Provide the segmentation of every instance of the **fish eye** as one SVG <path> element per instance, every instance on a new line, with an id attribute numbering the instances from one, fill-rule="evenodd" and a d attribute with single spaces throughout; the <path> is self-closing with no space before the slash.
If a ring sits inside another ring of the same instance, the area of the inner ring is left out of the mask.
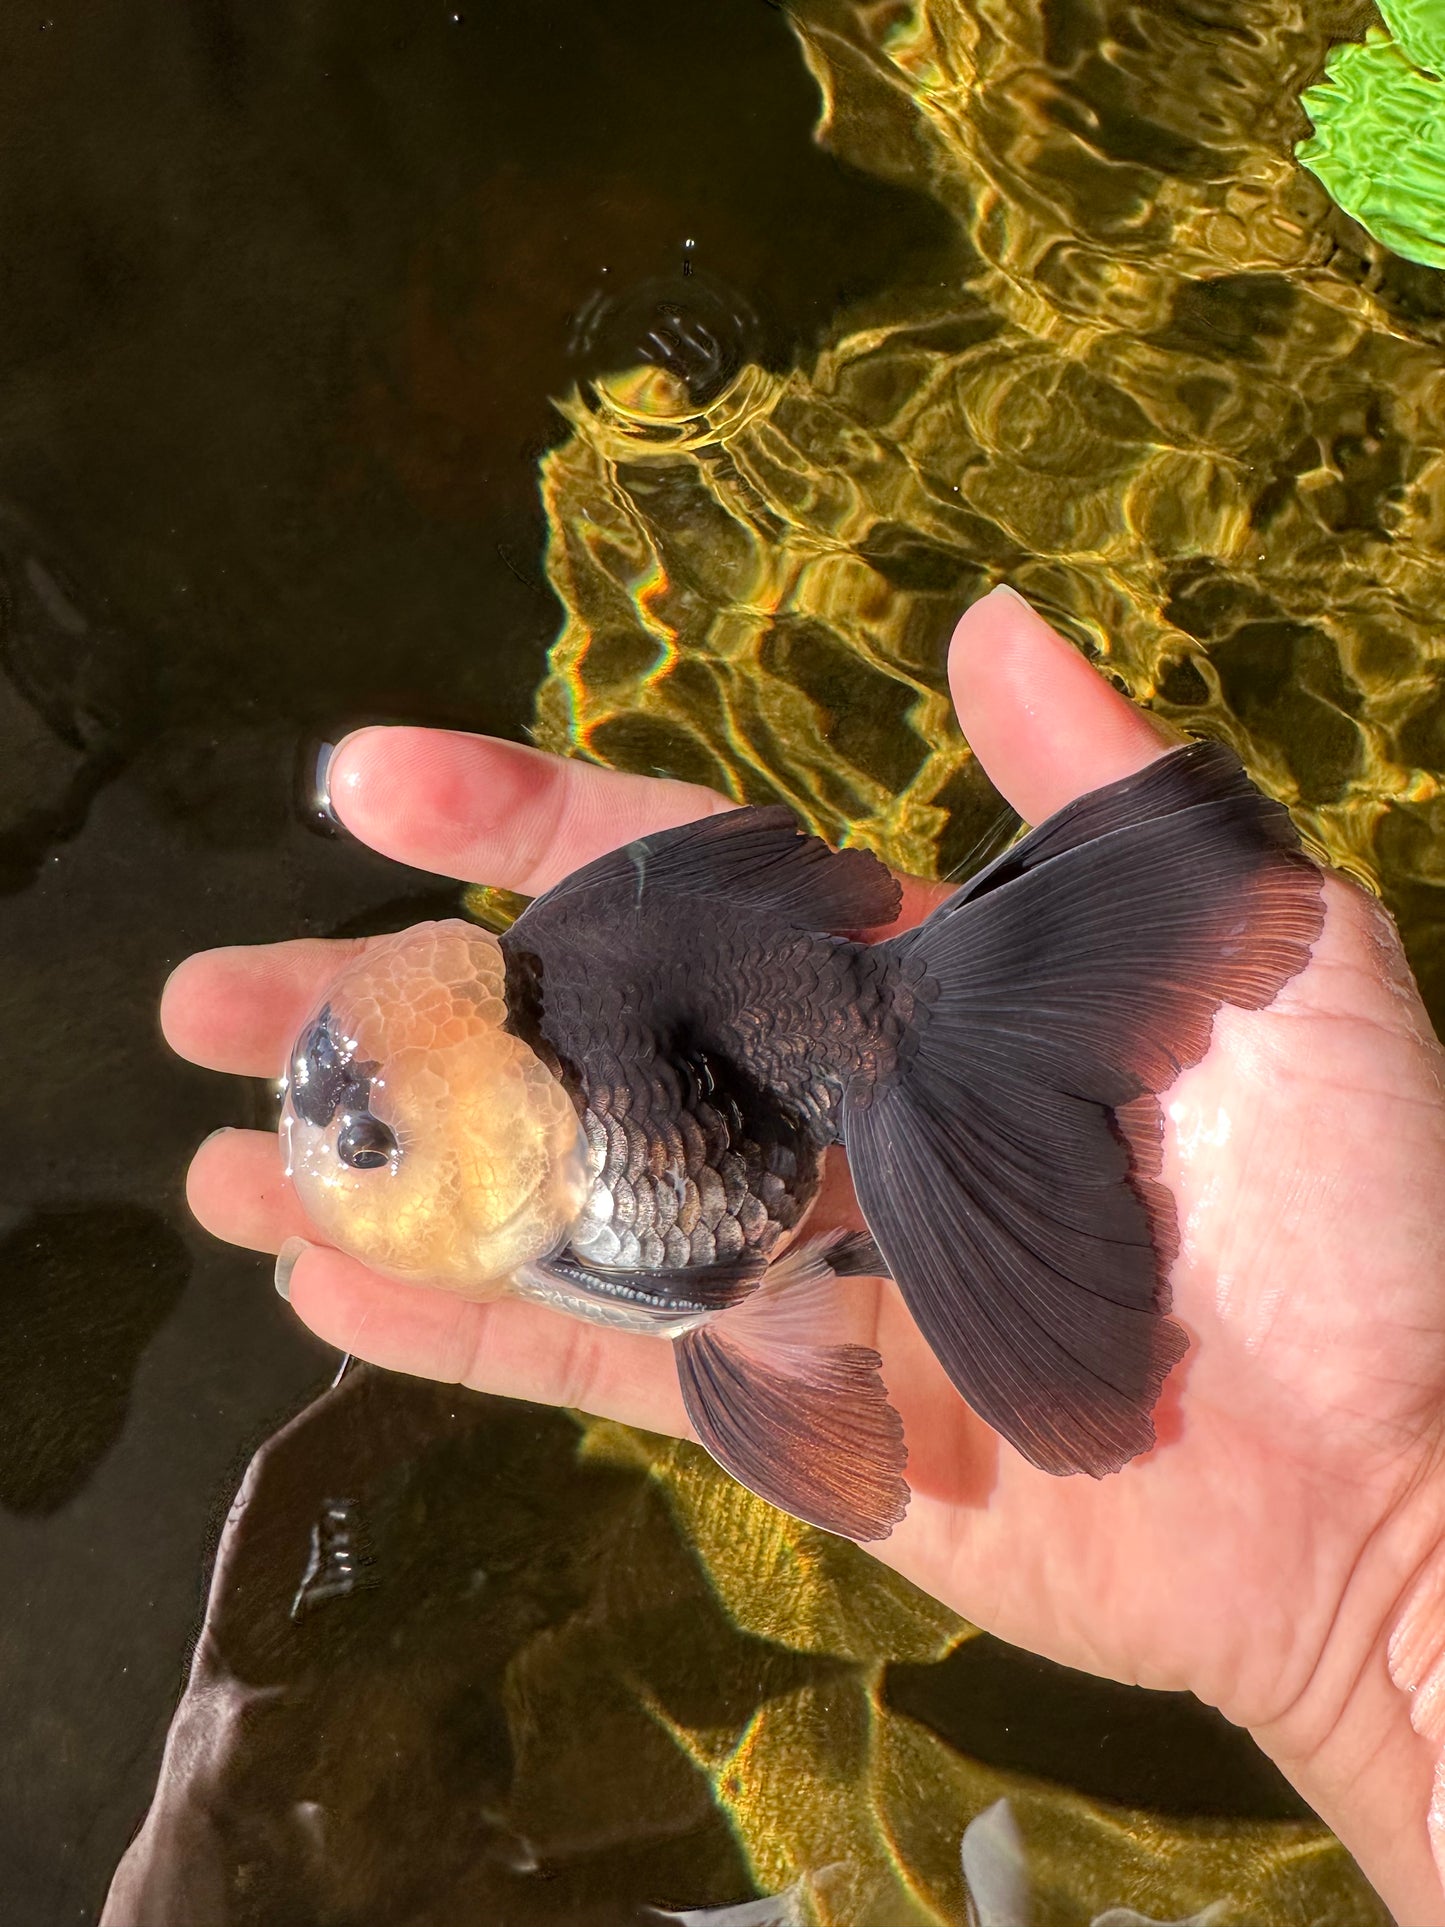
<path id="1" fill-rule="evenodd" d="M 368 1113 L 347 1116 L 337 1140 L 337 1152 L 343 1163 L 354 1169 L 374 1169 L 387 1164 L 398 1147 L 394 1132 L 381 1121 Z"/>
<path id="2" fill-rule="evenodd" d="M 345 1082 L 344 1061 L 330 1028 L 331 1014 L 329 1004 L 298 1041 L 288 1072 L 293 1108 L 304 1121 L 320 1126 L 328 1123 L 338 1107 Z"/>

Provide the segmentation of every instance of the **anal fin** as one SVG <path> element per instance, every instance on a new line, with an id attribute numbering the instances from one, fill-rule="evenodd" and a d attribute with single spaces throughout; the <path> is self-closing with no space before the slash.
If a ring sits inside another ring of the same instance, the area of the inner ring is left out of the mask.
<path id="1" fill-rule="evenodd" d="M 903 1473 L 907 1458 L 901 1419 L 887 1398 L 878 1352 L 859 1344 L 818 1342 L 826 1330 L 836 1272 L 830 1259 L 836 1252 L 844 1272 L 862 1267 L 868 1242 L 833 1233 L 780 1259 L 751 1299 L 674 1341 L 684 1406 L 701 1442 L 736 1480 L 773 1505 L 823 1529 L 863 1542 L 884 1539 L 905 1515 L 910 1495 Z"/>

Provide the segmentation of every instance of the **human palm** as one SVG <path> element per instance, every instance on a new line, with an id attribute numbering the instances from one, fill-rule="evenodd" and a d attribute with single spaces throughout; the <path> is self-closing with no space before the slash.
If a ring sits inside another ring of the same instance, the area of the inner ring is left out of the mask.
<path id="1" fill-rule="evenodd" d="M 910 1514 L 878 1552 L 921 1586 L 1003 1637 L 1077 1667 L 1157 1687 L 1188 1687 L 1252 1729 L 1345 1836 L 1391 1856 L 1381 1890 L 1418 1920 L 1445 1918 L 1422 1824 L 1443 1732 L 1417 1736 L 1388 1670 L 1387 1634 L 1414 1577 L 1445 1535 L 1439 1464 L 1445 1432 L 1445 1297 L 1441 1293 L 1441 1177 L 1445 1170 L 1445 1065 L 1385 914 L 1353 884 L 1327 880 L 1325 926 L 1309 965 L 1264 1012 L 1220 1011 L 1207 1057 L 1166 1092 L 1165 1180 L 1176 1197 L 1182 1246 L 1171 1275 L 1175 1314 L 1194 1341 L 1162 1396 L 1156 1449 L 1112 1478 L 1050 1478 L 1003 1445 L 960 1401 L 889 1283 L 853 1283 L 853 1316 L 872 1334 L 909 1441 Z M 621 776 L 485 740 L 398 729 L 361 732 L 337 752 L 331 784 L 336 812 L 364 841 L 415 866 L 534 893 L 617 843 L 726 805 L 693 786 Z M 670 1347 L 574 1322 L 517 1300 L 482 1306 L 380 1278 L 337 1252 L 311 1247 L 290 1274 L 291 1304 L 322 1337 L 381 1365 L 686 1433 Z M 995 595 L 968 612 L 956 636 L 950 670 L 965 731 L 998 788 L 1029 822 L 1162 752 L 1160 735 L 1015 598 Z M 247 1075 L 275 1075 L 304 1016 L 336 969 L 338 945 L 304 943 L 199 955 L 173 976 L 162 1013 L 171 1043 L 198 1062 Z M 269 1136 L 226 1131 L 198 1152 L 188 1187 L 197 1217 L 222 1238 L 272 1251 L 309 1232 Z M 858 1222 L 841 1159 L 832 1168 L 814 1222 Z M 922 916 L 940 892 L 909 884 L 904 915 Z M 1376 1757 L 1377 1813 L 1359 1782 L 1359 1760 Z"/>

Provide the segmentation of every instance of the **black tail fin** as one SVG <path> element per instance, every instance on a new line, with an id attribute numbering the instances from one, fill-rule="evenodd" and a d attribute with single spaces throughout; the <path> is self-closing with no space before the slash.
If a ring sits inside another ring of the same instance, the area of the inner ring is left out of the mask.
<path id="1" fill-rule="evenodd" d="M 1032 1462 L 1051 1473 L 1115 1471 L 1153 1443 L 1152 1407 L 1187 1338 L 1168 1317 L 1167 1273 L 1177 1244 L 1171 1198 L 1158 1181 L 1161 1117 L 1152 1097 L 1203 1056 L 1221 1003 L 1261 1009 L 1306 963 L 1323 918 L 1319 873 L 1304 855 L 1286 811 L 1257 792 L 1224 746 L 1196 742 L 1067 807 L 990 865 L 915 930 L 889 941 L 920 993 L 915 1048 L 886 1080 L 848 1096 L 842 1127 L 860 1205 L 917 1323 L 970 1406 Z"/>

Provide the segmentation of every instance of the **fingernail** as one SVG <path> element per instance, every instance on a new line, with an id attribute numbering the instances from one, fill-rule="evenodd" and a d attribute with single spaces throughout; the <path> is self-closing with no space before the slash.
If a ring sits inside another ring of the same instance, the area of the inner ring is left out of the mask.
<path id="1" fill-rule="evenodd" d="M 330 773 L 337 746 L 336 742 L 324 741 L 317 746 L 315 754 L 313 792 L 318 809 L 329 815 L 333 814 L 330 786 Z"/>
<path id="2" fill-rule="evenodd" d="M 280 1297 L 289 1302 L 290 1298 L 290 1281 L 296 1265 L 301 1256 L 311 1248 L 309 1242 L 297 1236 L 286 1241 L 277 1254 L 274 1276 L 275 1289 Z"/>
<path id="3" fill-rule="evenodd" d="M 1190 740 L 1187 732 L 1131 696 L 1136 708 L 1162 742 L 1172 748 Z M 999 583 L 980 601 L 992 598 L 1008 598 L 1028 611 L 1036 622 L 1048 628 L 1065 647 L 1073 649 L 1073 645 L 1039 615 L 1027 598 L 1007 583 Z M 1107 663 L 1102 664 L 1095 662 L 1094 667 L 1107 677 L 1112 676 Z M 1121 693 L 1128 694 L 1121 686 Z"/>
<path id="4" fill-rule="evenodd" d="M 299 814 L 308 827 L 325 836 L 335 836 L 344 829 L 333 807 L 331 791 L 331 772 L 340 739 L 333 740 L 303 739 L 298 746 L 295 768 L 295 801 Z"/>

